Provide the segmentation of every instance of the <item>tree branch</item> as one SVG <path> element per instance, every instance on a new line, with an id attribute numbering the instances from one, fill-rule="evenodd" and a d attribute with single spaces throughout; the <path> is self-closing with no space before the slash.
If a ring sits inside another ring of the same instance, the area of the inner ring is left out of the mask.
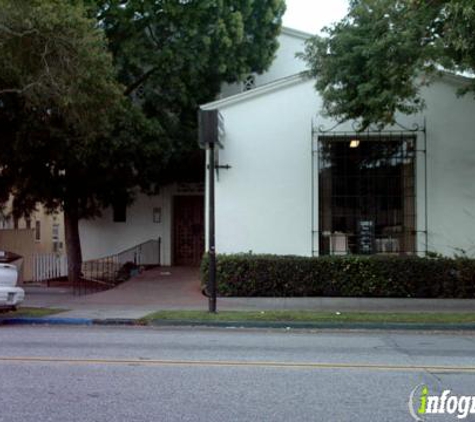
<path id="1" fill-rule="evenodd" d="M 16 88 L 2 89 L 0 90 L 0 94 L 10 93 L 14 93 L 21 94 L 30 89 L 36 86 L 40 85 L 40 82 L 33 82 L 29 84 L 28 84 L 22 88 Z"/>
<path id="2" fill-rule="evenodd" d="M 124 92 L 124 95 L 129 95 L 136 89 L 144 82 L 159 68 L 155 67 L 152 68 L 146 72 L 131 84 L 127 86 Z"/>
<path id="3" fill-rule="evenodd" d="M 54 86 L 58 92 L 60 90 L 58 85 L 56 81 L 54 79 L 48 62 L 47 57 L 49 53 L 48 46 L 49 48 L 49 41 L 46 41 L 45 44 L 44 50 L 41 56 L 44 64 L 45 70 L 45 75 L 50 81 L 52 86 Z"/>
<path id="4" fill-rule="evenodd" d="M 147 29 L 150 36 L 152 40 L 155 44 L 157 48 L 161 48 L 162 44 L 162 42 L 161 44 L 157 38 L 156 39 L 155 33 L 153 29 L 149 24 L 146 29 Z"/>
<path id="5" fill-rule="evenodd" d="M 37 29 L 25 30 L 27 31 L 19 32 L 15 31 L 2 24 L 0 24 L 0 31 L 2 31 L 7 33 L 10 35 L 18 37 L 21 37 L 29 35 L 36 33 L 37 34 L 39 33 Z"/>

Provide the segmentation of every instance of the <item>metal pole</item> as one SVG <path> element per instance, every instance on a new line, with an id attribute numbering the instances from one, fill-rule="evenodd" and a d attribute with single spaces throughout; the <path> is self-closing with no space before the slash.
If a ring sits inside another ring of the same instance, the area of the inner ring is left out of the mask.
<path id="1" fill-rule="evenodd" d="M 158 237 L 157 246 L 158 244 L 158 266 L 161 266 L 161 237 Z"/>
<path id="2" fill-rule="evenodd" d="M 425 256 L 427 256 L 429 249 L 429 236 L 428 232 L 429 228 L 428 217 L 429 219 L 428 202 L 428 160 L 427 137 L 426 118 L 424 115 L 424 126 L 423 130 L 424 144 L 424 161 L 425 159 L 424 166 L 424 194 L 425 204 L 424 208 L 425 214 Z"/>
<path id="3" fill-rule="evenodd" d="M 216 261 L 215 238 L 215 163 L 214 158 L 215 144 L 211 141 L 209 144 L 209 155 L 208 153 L 209 160 L 208 167 L 209 175 L 208 179 L 209 187 L 209 198 L 208 196 L 209 204 L 208 218 L 209 250 L 208 252 L 209 256 L 209 287 L 210 291 L 209 302 L 209 312 L 216 313 L 217 309 L 216 302 L 217 291 L 216 286 Z"/>
<path id="4" fill-rule="evenodd" d="M 310 157 L 311 155 L 311 250 L 311 256 L 314 257 L 316 252 L 315 243 L 315 159 L 316 159 L 314 151 L 315 146 L 314 137 L 314 126 L 312 121 L 311 123 L 311 151 Z"/>

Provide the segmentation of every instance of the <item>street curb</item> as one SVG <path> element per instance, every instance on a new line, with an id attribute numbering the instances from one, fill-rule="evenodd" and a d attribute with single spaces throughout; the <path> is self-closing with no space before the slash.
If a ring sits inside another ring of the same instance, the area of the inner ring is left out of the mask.
<path id="1" fill-rule="evenodd" d="M 69 318 L 47 317 L 20 317 L 16 318 L 8 318 L 0 319 L 0 326 L 5 325 L 60 325 L 89 326 L 93 325 L 93 320 L 86 318 Z"/>
<path id="2" fill-rule="evenodd" d="M 15 318 L 0 318 L 0 326 L 17 325 L 49 325 L 80 326 L 91 326 L 95 325 L 100 326 L 135 326 L 142 325 L 139 320 L 133 319 L 122 319 L 124 318 L 111 319 L 73 318 L 45 317 L 19 317 Z"/>
<path id="3" fill-rule="evenodd" d="M 114 319 L 110 318 L 108 319 L 93 319 L 92 322 L 93 325 L 104 326 L 137 326 L 142 325 L 139 320 L 135 319 L 117 318 Z"/>
<path id="4" fill-rule="evenodd" d="M 336 330 L 340 329 L 345 330 L 391 330 L 446 331 L 475 331 L 475 323 L 446 324 L 424 323 L 350 323 L 338 322 L 334 323 L 330 322 L 309 322 L 253 321 L 222 321 L 188 320 L 154 320 L 146 323 L 149 326 L 167 327 L 165 326 L 177 327 L 182 326 L 195 327 L 238 328 L 259 328 L 282 329 L 323 329 Z"/>
<path id="5" fill-rule="evenodd" d="M 157 320 L 147 321 L 139 319 L 111 318 L 101 319 L 79 318 L 39 317 L 20 317 L 16 318 L 8 318 L 0 319 L 0 326 L 19 325 L 39 325 L 72 326 L 138 326 L 161 327 L 197 327 L 220 328 L 251 328 L 274 329 L 305 329 L 338 330 L 387 330 L 418 331 L 475 331 L 475 323 L 444 324 L 440 323 L 368 323 L 322 322 L 297 322 L 275 321 L 219 321 L 197 320 Z"/>

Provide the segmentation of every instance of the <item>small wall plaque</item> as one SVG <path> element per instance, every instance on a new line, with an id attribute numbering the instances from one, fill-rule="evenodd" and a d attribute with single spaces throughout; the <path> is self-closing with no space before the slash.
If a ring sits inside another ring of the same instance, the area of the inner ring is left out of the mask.
<path id="1" fill-rule="evenodd" d="M 156 223 L 161 223 L 161 209 L 160 207 L 156 207 L 154 208 L 153 209 L 153 222 Z"/>

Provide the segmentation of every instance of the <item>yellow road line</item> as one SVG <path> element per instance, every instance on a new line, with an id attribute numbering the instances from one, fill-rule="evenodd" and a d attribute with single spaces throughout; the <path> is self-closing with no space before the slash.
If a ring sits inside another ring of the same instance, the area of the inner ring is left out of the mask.
<path id="1" fill-rule="evenodd" d="M 364 363 L 324 363 L 302 362 L 245 361 L 223 361 L 189 360 L 119 359 L 87 359 L 36 357 L 0 357 L 0 363 L 48 363 L 53 364 L 57 363 L 76 364 L 101 364 L 124 365 L 157 366 L 179 366 L 202 367 L 245 367 L 295 369 L 327 369 L 383 371 L 415 371 L 471 373 L 475 373 L 475 366 L 469 366 L 405 365 L 368 364 Z"/>

